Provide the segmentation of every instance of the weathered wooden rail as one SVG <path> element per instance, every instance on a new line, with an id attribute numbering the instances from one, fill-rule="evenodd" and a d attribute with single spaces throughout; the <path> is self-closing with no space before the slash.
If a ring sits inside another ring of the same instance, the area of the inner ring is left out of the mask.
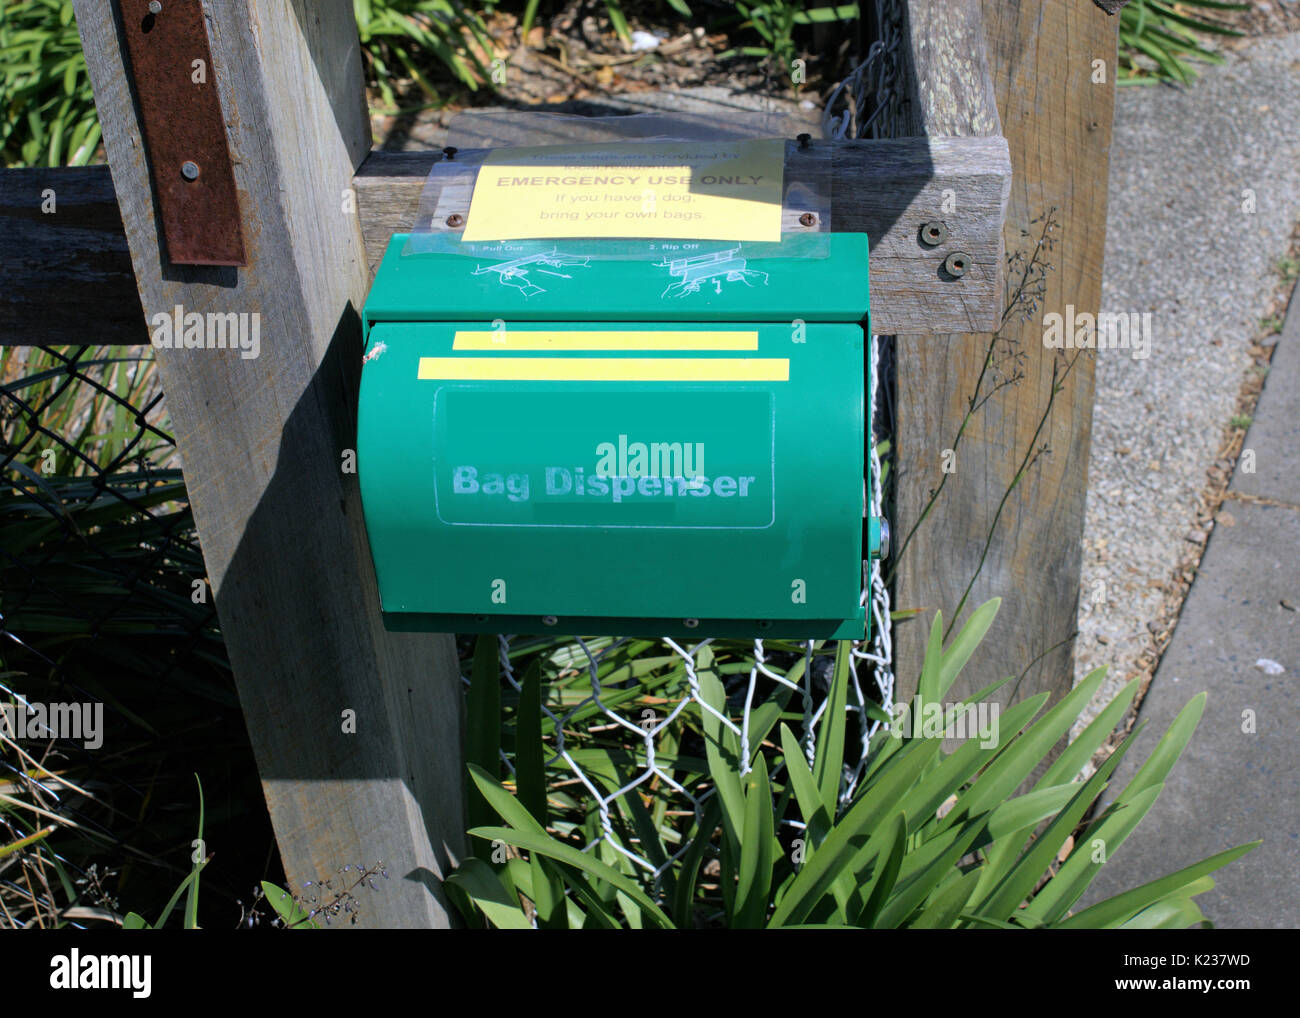
<path id="1" fill-rule="evenodd" d="M 998 323 L 1002 304 L 1003 223 L 1012 175 L 1004 139 L 993 137 L 916 137 L 882 141 L 817 142 L 833 146 L 834 230 L 867 233 L 871 247 L 873 328 L 883 334 L 990 330 Z M 108 167 L 79 170 L 19 170 L 0 175 L 0 221 L 18 228 L 23 247 L 13 240 L 16 297 L 0 313 L 0 342 L 139 343 L 148 341 Z M 368 263 L 373 272 L 391 235 L 411 227 L 425 179 L 442 152 L 390 152 L 376 149 L 360 165 L 353 182 Z M 923 223 L 943 220 L 949 230 L 944 242 L 930 247 L 919 240 Z M 949 254 L 967 254 L 968 271 L 958 279 L 941 270 Z M 38 197 L 50 189 L 57 194 L 57 215 L 41 217 Z M 72 296 L 55 321 L 49 319 L 51 295 Z M 94 299 L 96 312 L 88 318 L 82 299 Z M 958 196 L 961 201 L 953 211 L 943 211 Z"/>

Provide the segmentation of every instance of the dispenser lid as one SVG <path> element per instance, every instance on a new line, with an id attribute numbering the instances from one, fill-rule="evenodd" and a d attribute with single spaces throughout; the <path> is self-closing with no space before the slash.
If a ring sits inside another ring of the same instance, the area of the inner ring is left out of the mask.
<path id="1" fill-rule="evenodd" d="M 536 241 L 476 245 L 477 256 L 440 253 L 402 255 L 409 236 L 393 235 L 364 309 L 367 322 L 462 320 L 549 321 L 786 321 L 855 322 L 864 320 L 868 310 L 868 239 L 865 234 L 831 233 L 809 241 L 824 246 L 825 257 L 800 257 L 795 245 L 787 257 L 751 258 L 743 241 L 650 240 L 657 260 L 633 259 L 603 260 L 584 252 L 583 244 L 558 238 L 539 249 Z"/>

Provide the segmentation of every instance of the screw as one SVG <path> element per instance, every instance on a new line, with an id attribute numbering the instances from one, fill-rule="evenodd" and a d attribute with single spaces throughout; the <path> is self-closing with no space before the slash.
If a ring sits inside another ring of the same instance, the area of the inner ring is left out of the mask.
<path id="1" fill-rule="evenodd" d="M 797 136 L 800 149 L 803 150 L 807 149 L 811 140 L 811 135 L 807 133 L 802 133 Z"/>
<path id="2" fill-rule="evenodd" d="M 693 629 L 699 627 L 699 620 L 695 618 L 687 618 L 683 620 L 683 624 L 686 628 Z"/>
<path id="3" fill-rule="evenodd" d="M 799 221 L 802 226 L 807 227 L 813 227 L 817 222 L 817 218 L 815 214 L 810 212 L 805 212 L 800 216 Z"/>
<path id="4" fill-rule="evenodd" d="M 162 11 L 162 3 L 158 0 L 151 0 L 148 9 L 151 14 L 156 15 L 160 14 Z"/>
<path id="5" fill-rule="evenodd" d="M 946 271 L 955 278 L 959 278 L 966 273 L 970 260 L 968 255 L 963 252 L 955 252 L 950 254 L 943 264 Z"/>
<path id="6" fill-rule="evenodd" d="M 558 620 L 556 616 L 552 615 L 547 615 L 542 617 L 543 624 L 547 626 L 553 626 L 557 624 Z"/>
<path id="7" fill-rule="evenodd" d="M 772 624 L 770 620 L 759 620 L 757 623 L 758 627 L 762 629 L 766 629 L 770 628 Z"/>
<path id="8" fill-rule="evenodd" d="M 475 621 L 479 623 L 486 623 L 488 620 L 488 616 L 480 614 L 475 616 Z"/>
<path id="9" fill-rule="evenodd" d="M 190 181 L 194 181 L 198 178 L 200 171 L 199 165 L 192 161 L 185 161 L 181 167 L 181 171 L 184 178 Z"/>
<path id="10" fill-rule="evenodd" d="M 446 226 L 453 228 L 457 228 L 464 225 L 465 217 L 459 213 L 453 213 L 446 218 Z"/>
<path id="11" fill-rule="evenodd" d="M 948 232 L 945 224 L 940 221 L 930 221 L 922 224 L 920 231 L 920 241 L 928 246 L 937 246 L 947 239 Z"/>
<path id="12" fill-rule="evenodd" d="M 448 161 L 453 161 L 458 149 L 455 147 L 444 147 L 442 151 Z"/>

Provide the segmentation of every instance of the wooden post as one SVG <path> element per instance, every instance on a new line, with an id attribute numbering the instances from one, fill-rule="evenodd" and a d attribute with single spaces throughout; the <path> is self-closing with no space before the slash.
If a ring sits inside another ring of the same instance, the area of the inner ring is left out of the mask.
<path id="1" fill-rule="evenodd" d="M 987 334 L 897 337 L 896 609 L 924 608 L 923 620 L 902 623 L 895 642 L 901 696 L 913 693 L 934 609 L 942 609 L 946 625 L 995 595 L 1004 599 L 996 623 L 951 695 L 959 699 L 997 677 L 1017 677 L 1004 701 L 1048 689 L 1055 699 L 1071 688 L 1093 393 L 1092 354 L 1044 348 L 1044 315 L 1072 304 L 1079 311 L 1098 311 L 1106 209 L 1107 163 L 1114 95 L 1117 22 L 1091 4 L 1067 0 L 992 0 L 978 1 L 913 0 L 909 7 L 915 74 L 909 130 L 943 134 L 994 134 L 998 112 L 976 102 L 957 83 L 980 70 L 969 58 L 983 40 L 1013 169 L 1006 229 L 1008 305 L 997 343 Z M 1094 61 L 1104 61 L 1105 81 L 1095 80 Z M 1040 267 L 1023 276 L 1037 248 Z"/>
<path id="2" fill-rule="evenodd" d="M 146 321 L 181 305 L 186 313 L 260 315 L 260 349 L 253 359 L 231 349 L 158 349 L 160 370 L 209 575 L 285 869 L 293 885 L 334 877 L 344 865 L 385 863 L 392 878 L 375 893 L 357 891 L 361 926 L 425 927 L 450 924 L 439 881 L 463 849 L 461 695 L 454 645 L 447 635 L 389 635 L 382 627 L 354 469 L 355 404 L 361 357 L 359 314 L 370 281 L 350 180 L 371 147 L 358 37 L 350 0 L 229 0 L 205 4 L 212 61 L 204 87 L 219 89 L 241 207 L 248 264 L 245 268 L 182 267 L 167 263 L 115 4 L 77 0 L 76 11 Z"/>

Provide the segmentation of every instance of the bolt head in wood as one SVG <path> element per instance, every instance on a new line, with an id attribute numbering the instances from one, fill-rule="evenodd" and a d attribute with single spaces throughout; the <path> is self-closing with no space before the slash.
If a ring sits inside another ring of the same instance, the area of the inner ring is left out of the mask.
<path id="1" fill-rule="evenodd" d="M 963 252 L 954 252 L 948 256 L 944 263 L 945 270 L 952 276 L 956 278 L 962 277 L 968 269 L 970 264 L 970 256 Z"/>
<path id="2" fill-rule="evenodd" d="M 181 171 L 183 176 L 186 180 L 193 181 L 199 177 L 200 169 L 197 163 L 187 160 L 182 164 Z"/>
<path id="3" fill-rule="evenodd" d="M 923 244 L 933 247 L 943 243 L 947 238 L 948 232 L 945 224 L 940 221 L 929 221 L 922 224 L 920 231 L 920 239 Z"/>
<path id="4" fill-rule="evenodd" d="M 464 215 L 457 213 L 453 213 L 446 218 L 446 225 L 451 228 L 458 228 L 464 225 L 465 221 Z"/>

